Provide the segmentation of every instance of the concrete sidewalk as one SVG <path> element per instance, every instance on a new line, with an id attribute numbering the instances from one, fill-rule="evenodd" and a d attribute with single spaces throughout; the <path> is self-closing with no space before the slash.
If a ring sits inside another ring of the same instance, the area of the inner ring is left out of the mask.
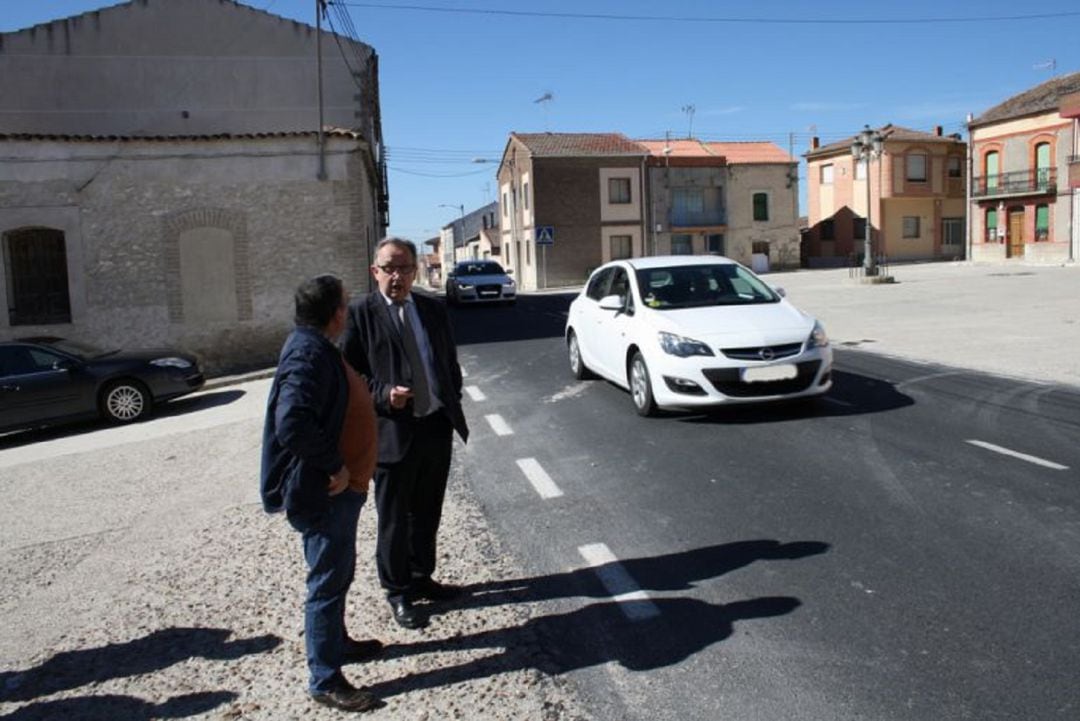
<path id="1" fill-rule="evenodd" d="M 764 276 L 770 284 L 784 288 L 790 301 L 823 322 L 836 348 L 857 348 L 878 353 L 1043 382 L 1080 385 L 1080 266 L 987 265 L 966 263 L 937 263 L 894 266 L 889 270 L 896 284 L 867 285 L 851 280 L 847 269 L 811 270 L 772 273 Z"/>

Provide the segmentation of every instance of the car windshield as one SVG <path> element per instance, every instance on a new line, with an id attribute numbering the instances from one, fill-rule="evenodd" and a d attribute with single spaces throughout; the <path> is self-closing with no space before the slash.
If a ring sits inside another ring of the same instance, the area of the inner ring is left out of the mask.
<path id="1" fill-rule="evenodd" d="M 492 262 L 475 262 L 461 264 L 457 266 L 455 271 L 458 276 L 499 275 L 504 274 L 504 270 L 498 263 Z"/>
<path id="2" fill-rule="evenodd" d="M 85 359 L 100 357 L 117 351 L 110 351 L 82 342 L 58 338 L 48 340 L 44 344 L 70 355 Z"/>
<path id="3" fill-rule="evenodd" d="M 644 306 L 660 310 L 669 310 L 698 307 L 728 305 L 743 305 L 779 302 L 780 298 L 768 285 L 748 270 L 735 264 L 677 266 L 642 269 L 635 271 Z"/>

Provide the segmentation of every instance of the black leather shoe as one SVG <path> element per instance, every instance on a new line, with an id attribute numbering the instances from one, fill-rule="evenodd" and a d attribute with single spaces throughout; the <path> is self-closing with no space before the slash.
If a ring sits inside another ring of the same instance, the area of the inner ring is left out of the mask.
<path id="1" fill-rule="evenodd" d="M 405 599 L 398 599 L 391 602 L 392 615 L 397 624 L 402 627 L 408 629 L 417 629 L 422 628 L 427 625 L 426 620 L 421 617 L 412 606 L 411 602 Z"/>
<path id="2" fill-rule="evenodd" d="M 460 597 L 462 593 L 462 588 L 456 585 L 440 583 L 429 578 L 422 581 L 417 581 L 410 589 L 410 598 L 434 601 L 447 601 Z"/>
<path id="3" fill-rule="evenodd" d="M 332 690 L 324 692 L 309 692 L 310 697 L 319 704 L 344 711 L 361 712 L 380 708 L 386 704 L 369 691 L 356 688 L 344 681 L 340 686 Z"/>
<path id="4" fill-rule="evenodd" d="M 346 642 L 344 658 L 344 663 L 358 663 L 367 661 L 378 655 L 383 649 L 383 645 L 378 639 L 356 640 L 349 638 Z"/>

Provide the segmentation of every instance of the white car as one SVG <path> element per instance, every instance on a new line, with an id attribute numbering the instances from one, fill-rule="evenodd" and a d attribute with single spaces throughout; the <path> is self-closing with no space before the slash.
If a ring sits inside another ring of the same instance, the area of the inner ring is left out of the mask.
<path id="1" fill-rule="evenodd" d="M 516 284 L 509 274 L 499 263 L 488 260 L 471 260 L 457 263 L 447 277 L 446 284 L 446 294 L 448 303 L 455 304 L 481 302 L 488 302 L 513 304 L 516 299 Z"/>
<path id="2" fill-rule="evenodd" d="M 578 380 L 596 374 L 630 390 L 638 414 L 654 415 L 658 409 L 678 409 L 815 397 L 826 393 L 831 387 L 832 350 L 822 324 L 787 302 L 781 289 L 774 289 L 736 261 L 717 256 L 666 256 L 611 261 L 594 271 L 579 296 L 571 303 L 565 331 L 571 371 Z"/>

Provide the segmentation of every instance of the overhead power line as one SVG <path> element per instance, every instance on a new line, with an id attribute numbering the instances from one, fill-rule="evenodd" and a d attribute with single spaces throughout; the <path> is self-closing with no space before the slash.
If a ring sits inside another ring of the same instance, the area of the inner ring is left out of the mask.
<path id="1" fill-rule="evenodd" d="M 702 23 L 780 25 L 909 25 L 949 23 L 954 24 L 968 24 L 1056 19 L 1080 16 L 1080 11 L 1067 11 L 1047 13 L 1031 13 L 1004 15 L 874 18 L 790 18 L 648 15 L 638 15 L 611 13 L 584 13 L 431 6 L 424 5 L 359 2 L 355 0 L 332 0 L 331 4 L 371 9 L 396 10 L 458 14 L 569 19 L 584 19 L 606 21 L 685 22 Z"/>

